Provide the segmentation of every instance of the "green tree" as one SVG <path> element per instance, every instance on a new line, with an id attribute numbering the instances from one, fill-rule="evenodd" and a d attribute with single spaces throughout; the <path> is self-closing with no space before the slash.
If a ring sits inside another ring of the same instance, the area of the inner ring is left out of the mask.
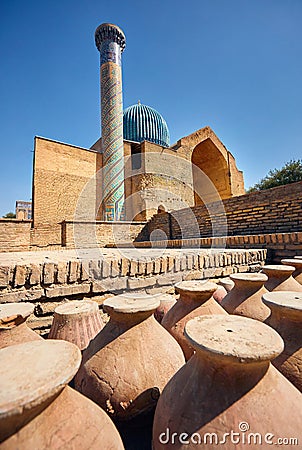
<path id="1" fill-rule="evenodd" d="M 284 165 L 281 169 L 270 170 L 266 176 L 253 186 L 247 190 L 247 193 L 272 188 L 277 186 L 284 185 L 300 181 L 302 181 L 302 160 L 291 160 Z"/>
<path id="2" fill-rule="evenodd" d="M 2 217 L 4 218 L 16 218 L 16 214 L 12 212 L 9 212 Z"/>

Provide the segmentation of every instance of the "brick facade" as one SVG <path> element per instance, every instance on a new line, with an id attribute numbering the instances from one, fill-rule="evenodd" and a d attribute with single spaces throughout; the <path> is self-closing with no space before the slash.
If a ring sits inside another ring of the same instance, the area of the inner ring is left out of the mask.
<path id="1" fill-rule="evenodd" d="M 74 218 L 79 198 L 88 182 L 92 179 L 93 181 L 90 186 L 86 201 L 87 210 L 95 211 L 98 197 L 97 184 L 96 180 L 93 180 L 96 174 L 102 165 L 102 155 L 98 152 L 94 150 L 89 150 L 62 143 L 39 137 L 35 137 L 35 143 L 33 181 L 33 223 L 35 228 L 41 226 L 49 226 L 53 224 L 58 224 L 65 220 L 74 220 Z"/>

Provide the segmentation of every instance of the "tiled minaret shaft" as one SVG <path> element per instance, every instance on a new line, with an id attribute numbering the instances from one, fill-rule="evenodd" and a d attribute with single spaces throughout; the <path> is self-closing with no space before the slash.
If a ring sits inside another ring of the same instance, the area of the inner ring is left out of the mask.
<path id="1" fill-rule="evenodd" d="M 95 41 L 100 54 L 101 105 L 102 140 L 103 160 L 103 203 L 104 219 L 108 221 L 121 220 L 123 215 L 124 195 L 124 165 L 123 142 L 123 116 L 122 83 L 121 55 L 125 47 L 125 36 L 121 29 L 115 25 L 104 23 L 97 28 L 95 34 Z"/>

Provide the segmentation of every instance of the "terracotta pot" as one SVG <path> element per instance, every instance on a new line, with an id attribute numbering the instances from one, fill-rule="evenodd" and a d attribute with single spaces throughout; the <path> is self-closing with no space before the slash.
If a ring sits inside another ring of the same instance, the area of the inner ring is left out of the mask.
<path id="1" fill-rule="evenodd" d="M 153 450 L 190 449 L 208 449 L 212 447 L 231 450 L 250 448 L 273 448 L 265 439 L 270 439 L 274 445 L 278 437 L 297 437 L 301 443 L 302 435 L 301 425 L 302 421 L 301 393 L 269 362 L 283 351 L 283 340 L 273 329 L 258 321 L 246 317 L 213 315 L 199 317 L 189 321 L 186 326 L 186 335 L 196 352 L 183 368 L 178 371 L 165 388 L 159 400 L 155 414 L 153 432 Z M 259 444 L 259 439 L 255 442 L 249 433 L 259 433 L 263 446 Z"/>
<path id="2" fill-rule="evenodd" d="M 49 335 L 49 339 L 62 339 L 74 343 L 82 350 L 88 347 L 89 343 L 105 325 L 100 314 L 97 302 L 89 300 L 83 300 L 79 301 L 71 301 L 56 307 L 53 320 Z"/>
<path id="3" fill-rule="evenodd" d="M 159 307 L 155 310 L 154 316 L 159 323 L 161 323 L 163 318 L 171 308 L 172 307 L 173 307 L 177 300 L 173 296 L 168 294 L 165 294 L 158 297 L 160 303 Z"/>
<path id="4" fill-rule="evenodd" d="M 110 316 L 110 320 L 91 343 L 83 355 L 83 363 L 75 379 L 75 385 L 77 389 L 100 405 L 112 417 L 117 420 L 131 420 L 154 409 L 160 394 L 166 384 L 173 375 L 184 363 L 184 359 L 181 349 L 177 343 L 155 319 L 153 313 L 160 304 L 156 297 L 148 296 L 130 296 L 120 295 L 106 300 L 103 304 L 104 309 Z"/>
<path id="5" fill-rule="evenodd" d="M 296 258 L 294 259 L 282 259 L 281 262 L 283 264 L 292 266 L 296 269 L 295 270 L 292 275 L 295 280 L 300 284 L 302 285 L 302 258 L 300 259 Z"/>
<path id="6" fill-rule="evenodd" d="M 221 304 L 229 314 L 233 314 L 240 315 L 256 319 L 263 322 L 270 314 L 270 310 L 262 301 L 262 295 L 268 291 L 263 287 L 268 278 L 265 274 L 259 273 L 237 273 L 230 276 L 235 283 L 234 287 L 223 300 Z"/>
<path id="7" fill-rule="evenodd" d="M 193 348 L 184 336 L 184 327 L 187 322 L 194 317 L 211 314 L 226 314 L 225 310 L 214 300 L 213 295 L 217 288 L 215 283 L 204 281 L 197 280 L 193 281 L 184 281 L 175 285 L 176 292 L 180 294 L 180 297 L 176 304 L 171 308 L 162 321 L 162 326 L 166 328 L 177 341 L 180 345 L 184 353 L 186 361 L 190 358 L 194 352 Z"/>
<path id="8" fill-rule="evenodd" d="M 293 291 L 302 292 L 302 287 L 292 276 L 293 272 L 295 271 L 295 267 L 284 265 L 267 265 L 263 266 L 261 271 L 268 276 L 268 280 L 265 284 L 265 288 L 269 291 Z"/>
<path id="9" fill-rule="evenodd" d="M 0 304 L 0 348 L 8 347 L 9 346 L 35 340 L 42 340 L 43 338 L 26 325 L 26 320 L 34 311 L 34 306 L 29 303 L 7 303 L 5 304 Z"/>
<path id="10" fill-rule="evenodd" d="M 272 362 L 278 369 L 285 376 L 302 392 L 302 293 L 296 292 L 287 292 L 273 292 L 264 294 L 263 299 L 264 303 L 271 309 L 271 316 L 267 319 L 266 323 L 272 327 L 280 334 L 284 341 L 285 345 L 284 351 Z"/>
<path id="11" fill-rule="evenodd" d="M 115 449 L 122 450 L 123 446 L 117 430 L 105 413 L 96 405 L 66 385 L 73 377 L 78 369 L 81 359 L 80 350 L 73 344 L 63 341 L 42 340 L 8 347 L 0 351 L 0 434 L 1 450 L 20 449 L 24 450 L 41 449 Z"/>
<path id="12" fill-rule="evenodd" d="M 235 284 L 234 281 L 229 277 L 225 277 L 227 278 L 220 279 L 218 284 L 224 287 L 227 292 L 230 292 L 233 288 Z"/>
<path id="13" fill-rule="evenodd" d="M 219 303 L 221 303 L 223 299 L 227 294 L 227 293 L 226 289 L 222 286 L 218 286 L 216 290 L 213 294 L 213 298 Z"/>

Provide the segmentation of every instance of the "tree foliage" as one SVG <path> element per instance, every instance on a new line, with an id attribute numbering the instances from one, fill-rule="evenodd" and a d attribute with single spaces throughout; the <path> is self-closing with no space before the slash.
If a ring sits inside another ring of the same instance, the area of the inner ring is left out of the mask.
<path id="1" fill-rule="evenodd" d="M 4 218 L 16 218 L 16 214 L 12 212 L 9 212 L 2 217 Z"/>
<path id="2" fill-rule="evenodd" d="M 262 179 L 248 190 L 247 193 L 271 188 L 296 182 L 302 181 L 302 160 L 291 160 L 284 165 L 281 169 L 270 170 L 268 174 Z"/>

